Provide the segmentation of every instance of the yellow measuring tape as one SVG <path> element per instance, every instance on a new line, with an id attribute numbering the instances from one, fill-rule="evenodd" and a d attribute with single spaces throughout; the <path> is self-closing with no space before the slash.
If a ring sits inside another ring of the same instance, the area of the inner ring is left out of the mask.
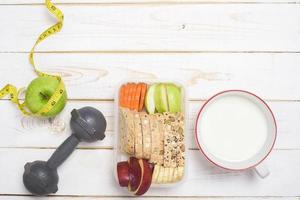
<path id="1" fill-rule="evenodd" d="M 24 91 L 24 87 L 18 90 L 15 86 L 8 84 L 2 89 L 0 91 L 0 99 L 10 94 L 10 99 L 13 103 L 17 104 L 19 109 L 23 114 L 28 115 L 45 116 L 56 104 L 60 100 L 63 95 L 65 91 L 65 87 L 63 82 L 60 76 L 53 75 L 47 74 L 37 69 L 34 62 L 34 55 L 35 47 L 41 42 L 48 37 L 60 31 L 63 25 L 63 21 L 64 17 L 62 11 L 55 7 L 53 3 L 49 0 L 45 0 L 45 4 L 49 12 L 50 12 L 57 18 L 58 22 L 46 30 L 39 36 L 31 50 L 29 56 L 29 63 L 33 66 L 34 70 L 39 77 L 52 77 L 56 78 L 59 82 L 59 84 L 54 93 L 50 98 L 46 104 L 38 111 L 34 113 L 30 112 L 26 107 L 25 102 L 21 103 L 18 98 L 20 94 Z"/>

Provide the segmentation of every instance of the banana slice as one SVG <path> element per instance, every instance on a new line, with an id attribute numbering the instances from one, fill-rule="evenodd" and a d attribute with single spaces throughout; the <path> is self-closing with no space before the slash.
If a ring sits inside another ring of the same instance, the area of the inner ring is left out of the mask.
<path id="1" fill-rule="evenodd" d="M 152 182 L 154 183 L 158 183 L 158 177 L 160 172 L 161 166 L 160 165 L 156 165 L 155 164 L 153 173 L 152 178 Z"/>
<path id="2" fill-rule="evenodd" d="M 163 183 L 163 179 L 165 171 L 165 168 L 163 167 L 161 167 L 159 171 L 159 174 L 157 179 L 157 183 L 160 183 L 158 184 Z"/>
<path id="3" fill-rule="evenodd" d="M 174 167 L 169 168 L 158 165 L 155 165 L 152 177 L 152 182 L 155 183 L 160 184 L 171 183 L 176 182 L 182 179 L 184 172 L 184 167 L 180 167 L 172 168 Z"/>
<path id="4" fill-rule="evenodd" d="M 168 183 L 168 179 L 170 168 L 164 167 L 163 180 L 162 184 L 163 183 Z"/>
<path id="5" fill-rule="evenodd" d="M 178 177 L 177 181 L 181 180 L 183 178 L 184 172 L 184 167 L 180 166 L 178 168 Z"/>
<path id="6" fill-rule="evenodd" d="M 173 180 L 172 178 L 173 182 L 177 182 L 178 180 L 178 167 L 176 167 L 175 169 L 174 167 Z"/>
<path id="7" fill-rule="evenodd" d="M 168 183 L 170 183 L 174 182 L 173 179 L 173 175 L 176 168 L 172 167 L 169 169 L 168 179 Z"/>

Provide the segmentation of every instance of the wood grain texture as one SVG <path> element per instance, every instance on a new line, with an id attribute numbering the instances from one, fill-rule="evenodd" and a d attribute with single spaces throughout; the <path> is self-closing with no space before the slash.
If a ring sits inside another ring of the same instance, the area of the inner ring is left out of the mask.
<path id="1" fill-rule="evenodd" d="M 1 127 L 2 138 L 0 141 L 0 148 L 11 148 L 15 147 L 20 148 L 56 148 L 64 139 L 68 137 L 71 132 L 69 127 L 70 111 L 74 108 L 79 108 L 85 106 L 92 106 L 102 111 L 107 120 L 107 125 L 106 138 L 102 141 L 94 143 L 84 143 L 79 146 L 81 148 L 101 148 L 112 149 L 115 134 L 117 134 L 114 129 L 113 102 L 89 101 L 69 102 L 64 110 L 62 114 L 51 120 L 43 119 L 38 119 L 30 117 L 23 117 L 21 114 L 11 102 L 5 101 L 0 101 L 0 108 L 1 112 L 5 110 L 5 115 L 0 115 L 0 120 L 3 125 Z M 269 102 L 269 104 L 273 110 L 276 116 L 278 125 L 278 137 L 274 147 L 277 149 L 300 149 L 300 137 L 299 133 L 300 127 L 300 102 Z M 188 129 L 186 133 L 186 140 L 188 148 L 196 148 L 196 145 L 194 141 L 194 129 L 196 116 L 198 111 L 203 104 L 203 101 L 198 102 L 189 102 L 188 119 Z"/>
<path id="2" fill-rule="evenodd" d="M 296 172 L 300 170 L 300 150 L 277 150 L 272 152 L 270 157 L 264 162 L 269 166 L 271 173 L 269 177 L 265 179 L 261 179 L 252 171 L 234 173 L 221 170 L 213 166 L 204 159 L 198 151 L 188 151 L 188 161 L 187 165 L 188 169 L 188 175 L 185 181 L 177 187 L 169 188 L 151 188 L 145 196 L 299 196 L 300 174 Z M 128 196 L 128 191 L 119 187 L 113 176 L 113 150 L 76 150 L 69 158 L 59 169 L 60 178 L 58 195 L 85 195 L 118 196 Z M 0 149 L 0 160 L 1 166 L 0 177 L 8 177 L 0 179 L 0 194 L 28 194 L 22 183 L 23 166 L 27 161 L 42 160 L 47 159 L 53 151 L 45 149 L 36 150 L 28 149 Z"/>
<path id="3" fill-rule="evenodd" d="M 116 84 L 122 79 L 140 78 L 157 80 L 161 78 L 181 81 L 187 86 L 189 103 L 187 141 L 188 149 L 188 176 L 184 184 L 174 188 L 166 189 L 152 188 L 144 199 L 162 199 L 247 200 L 297 200 L 300 195 L 300 137 L 299 133 L 300 127 L 300 67 L 300 7 L 299 0 L 164 0 L 54 0 L 65 13 L 65 25 L 62 32 L 41 44 L 36 50 L 44 52 L 37 55 L 37 62 L 46 72 L 62 74 L 67 86 L 70 101 L 61 115 L 50 120 L 27 118 L 23 117 L 8 100 L 0 100 L 1 139 L 0 144 L 0 200 L 32 200 L 37 199 L 29 195 L 22 184 L 23 165 L 28 161 L 47 159 L 54 150 L 70 133 L 68 125 L 71 109 L 89 105 L 100 109 L 108 119 L 107 136 L 103 141 L 90 144 L 81 144 L 71 157 L 59 168 L 60 179 L 58 196 L 38 198 L 48 200 L 66 200 L 77 199 L 92 200 L 109 199 L 114 200 L 129 199 L 127 191 L 119 188 L 112 175 L 113 161 L 114 114 L 113 101 Z M 252 171 L 233 173 L 221 170 L 208 163 L 196 149 L 193 136 L 193 129 L 197 112 L 207 98 L 220 90 L 237 89 L 249 90 L 266 99 L 275 113 L 278 124 L 278 139 L 274 150 L 265 162 L 270 167 L 271 175 L 266 179 L 262 180 Z M 0 0 L 0 82 L 0 87 L 9 82 L 19 87 L 27 85 L 35 76 L 28 62 L 28 52 L 40 32 L 55 22 L 43 6 L 43 0 Z"/>
<path id="4" fill-rule="evenodd" d="M 299 26 L 300 10 L 300 4 L 205 4 L 145 5 L 141 4 L 125 5 L 120 4 L 103 6 L 95 5 L 61 5 L 60 7 L 65 14 L 65 26 L 61 32 L 40 45 L 36 50 L 49 51 L 277 51 L 300 52 Z M 55 21 L 47 12 L 43 5 L 31 6 L 20 6 L 1 5 L 0 10 L 0 26 L 5 27 L 0 33 L 1 42 L 0 46 L 1 52 L 29 51 L 38 35 Z"/>
<path id="5" fill-rule="evenodd" d="M 252 91 L 265 99 L 278 100 L 300 100 L 300 70 L 299 66 L 300 60 L 300 54 L 295 54 L 285 53 L 281 54 L 259 53 L 196 53 L 186 54 L 174 53 L 170 54 L 158 53 L 147 54 L 135 53 L 109 53 L 105 54 L 97 53 L 68 53 L 64 54 L 54 53 L 45 53 L 36 55 L 36 63 L 43 70 L 50 73 L 59 73 L 63 78 L 67 87 L 69 99 L 113 99 L 116 89 L 117 84 L 122 80 L 135 78 L 144 79 L 166 79 L 179 81 L 186 85 L 189 100 L 193 100 L 206 99 L 219 91 L 229 89 L 242 89 Z M 10 83 L 20 87 L 26 86 L 36 76 L 28 62 L 28 54 L 21 54 L 10 53 L 6 54 L 0 54 L 0 86 Z"/>

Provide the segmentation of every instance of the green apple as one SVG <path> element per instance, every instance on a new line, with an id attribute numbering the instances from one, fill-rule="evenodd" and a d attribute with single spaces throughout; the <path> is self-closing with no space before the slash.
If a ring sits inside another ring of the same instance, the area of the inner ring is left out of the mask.
<path id="1" fill-rule="evenodd" d="M 182 99 L 181 94 L 181 89 L 177 86 L 173 84 L 166 84 L 167 95 L 169 111 L 173 113 L 176 113 L 181 111 L 181 103 Z"/>
<path id="2" fill-rule="evenodd" d="M 59 81 L 54 77 L 38 77 L 31 82 L 27 88 L 25 98 L 25 103 L 27 108 L 33 113 L 35 113 L 39 111 L 48 101 L 54 93 L 59 84 Z M 67 97 L 66 91 L 64 91 L 63 95 L 50 111 L 43 115 L 43 116 L 47 117 L 51 117 L 56 115 L 61 112 L 64 107 L 66 103 Z"/>
<path id="3" fill-rule="evenodd" d="M 156 86 L 154 98 L 155 100 L 155 104 L 156 110 L 160 113 L 161 113 L 165 112 L 169 110 L 168 106 L 167 93 L 166 87 L 165 84 L 161 83 Z"/>
<path id="4" fill-rule="evenodd" d="M 151 85 L 147 91 L 145 101 L 145 105 L 146 109 L 149 114 L 154 114 L 155 112 L 155 108 L 156 110 L 155 105 L 155 93 L 157 84 L 152 84 L 154 85 Z"/>

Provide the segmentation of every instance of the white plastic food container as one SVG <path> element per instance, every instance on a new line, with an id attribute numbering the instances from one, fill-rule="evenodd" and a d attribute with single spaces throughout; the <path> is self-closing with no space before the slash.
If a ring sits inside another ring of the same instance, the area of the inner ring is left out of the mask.
<path id="1" fill-rule="evenodd" d="M 119 128 L 119 95 L 119 91 L 122 85 L 128 83 L 145 83 L 149 85 L 157 83 L 172 83 L 180 87 L 181 87 L 182 93 L 182 111 L 184 115 L 184 131 L 183 129 L 184 136 L 184 140 L 185 150 L 184 155 L 185 159 L 184 168 L 184 174 L 182 178 L 178 181 L 173 183 L 161 184 L 156 184 L 152 183 L 150 187 L 167 187 L 165 188 L 177 186 L 180 182 L 181 184 L 187 176 L 187 145 L 186 141 L 187 125 L 187 108 L 186 89 L 183 84 L 176 82 L 178 81 L 166 80 L 149 80 L 133 79 L 135 80 L 130 79 L 132 80 L 127 80 L 120 82 L 117 86 L 115 94 L 115 100 L 114 98 L 115 103 L 114 107 L 115 111 L 114 110 L 115 121 L 114 128 L 115 132 L 114 139 L 114 174 L 116 181 L 116 186 L 119 186 L 119 184 L 117 172 L 117 163 L 119 162 L 126 161 L 129 159 L 130 155 L 121 151 L 121 146 Z M 127 188 L 123 189 L 126 190 Z"/>

